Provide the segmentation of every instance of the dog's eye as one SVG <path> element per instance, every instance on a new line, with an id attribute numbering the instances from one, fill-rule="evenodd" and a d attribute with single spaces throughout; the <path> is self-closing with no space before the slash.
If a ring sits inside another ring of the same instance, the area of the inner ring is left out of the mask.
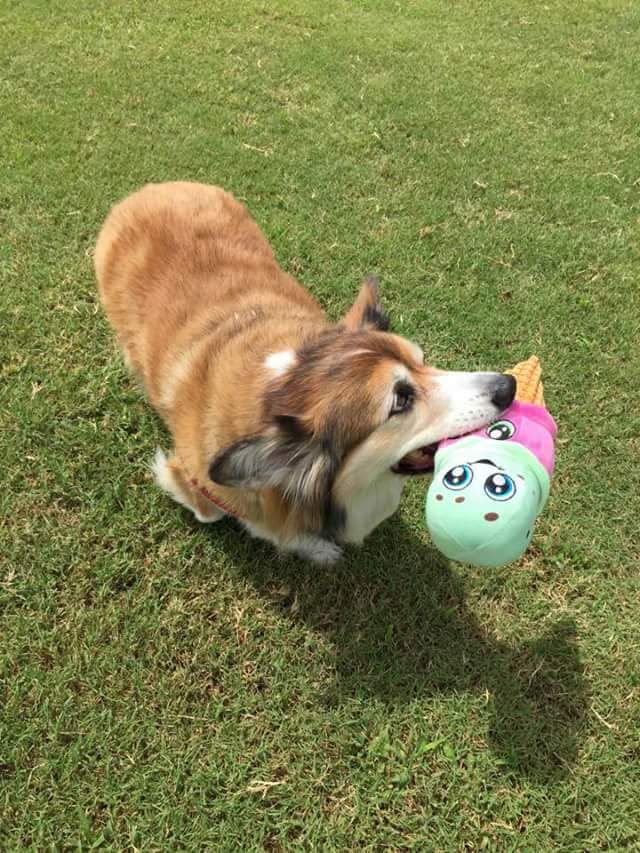
<path id="1" fill-rule="evenodd" d="M 390 416 L 400 414 L 408 411 L 412 408 L 415 398 L 415 393 L 413 388 L 408 385 L 400 384 L 395 388 Z"/>

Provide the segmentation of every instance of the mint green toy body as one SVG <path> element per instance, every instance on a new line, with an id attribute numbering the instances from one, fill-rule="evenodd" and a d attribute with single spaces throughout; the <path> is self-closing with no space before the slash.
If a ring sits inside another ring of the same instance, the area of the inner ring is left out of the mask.
<path id="1" fill-rule="evenodd" d="M 486 428 L 458 439 L 443 442 L 435 455 L 433 480 L 426 498 L 426 522 L 435 546 L 449 559 L 485 567 L 501 566 L 518 559 L 525 551 L 532 537 L 535 521 L 547 501 L 554 462 L 554 440 L 557 428 L 553 419 L 543 407 L 515 402 L 500 420 Z"/>

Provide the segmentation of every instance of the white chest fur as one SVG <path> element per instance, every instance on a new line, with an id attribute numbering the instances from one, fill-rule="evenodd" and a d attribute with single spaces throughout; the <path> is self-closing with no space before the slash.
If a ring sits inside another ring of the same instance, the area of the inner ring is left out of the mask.
<path id="1" fill-rule="evenodd" d="M 389 471 L 384 471 L 380 477 L 360 493 L 350 496 L 346 507 L 347 517 L 346 529 L 340 539 L 346 543 L 360 544 L 369 533 L 379 524 L 395 512 L 399 504 L 404 483 L 404 478 Z"/>

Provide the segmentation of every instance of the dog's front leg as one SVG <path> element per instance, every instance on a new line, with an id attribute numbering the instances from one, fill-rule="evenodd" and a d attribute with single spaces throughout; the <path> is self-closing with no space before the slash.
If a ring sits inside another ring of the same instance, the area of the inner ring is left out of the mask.
<path id="1" fill-rule="evenodd" d="M 199 522 L 212 523 L 224 518 L 225 512 L 200 495 L 192 486 L 184 473 L 176 456 L 168 458 L 162 450 L 158 448 L 151 467 L 157 484 L 178 503 L 191 511 Z"/>
<path id="2" fill-rule="evenodd" d="M 333 542 L 311 534 L 299 534 L 284 543 L 262 525 L 244 521 L 244 526 L 252 536 L 268 541 L 278 548 L 281 552 L 294 554 L 302 558 L 320 565 L 331 565 L 338 561 L 342 555 L 342 549 Z"/>

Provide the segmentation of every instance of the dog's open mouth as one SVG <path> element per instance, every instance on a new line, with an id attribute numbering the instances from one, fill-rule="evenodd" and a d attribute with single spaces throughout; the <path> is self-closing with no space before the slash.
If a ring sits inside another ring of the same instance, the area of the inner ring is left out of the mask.
<path id="1" fill-rule="evenodd" d="M 419 448 L 404 456 L 391 468 L 392 472 L 404 475 L 418 475 L 427 474 L 433 472 L 434 466 L 434 457 L 438 446 L 434 444 Z"/>

